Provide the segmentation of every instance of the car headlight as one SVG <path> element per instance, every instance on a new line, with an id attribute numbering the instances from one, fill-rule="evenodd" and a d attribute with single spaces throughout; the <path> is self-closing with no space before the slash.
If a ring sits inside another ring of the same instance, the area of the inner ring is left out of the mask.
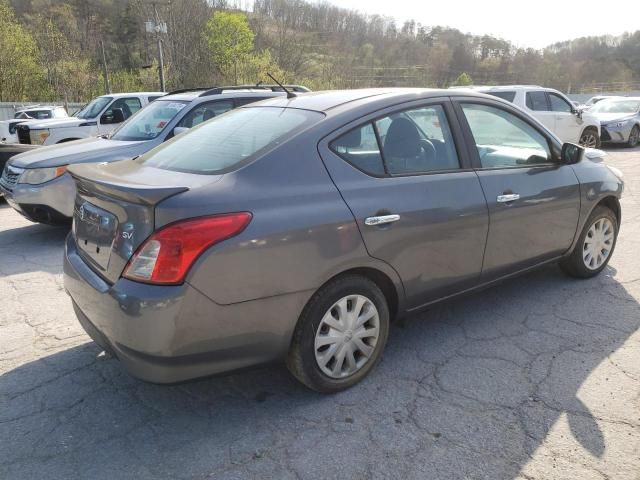
<path id="1" fill-rule="evenodd" d="M 42 145 L 46 140 L 49 137 L 50 133 L 48 129 L 44 129 L 42 130 L 30 130 L 30 132 L 29 132 L 31 144 L 40 145 Z"/>
<path id="2" fill-rule="evenodd" d="M 18 183 L 25 184 L 37 185 L 45 183 L 59 177 L 65 173 L 67 169 L 67 166 L 59 166 L 61 167 L 44 168 L 26 169 L 19 178 Z"/>

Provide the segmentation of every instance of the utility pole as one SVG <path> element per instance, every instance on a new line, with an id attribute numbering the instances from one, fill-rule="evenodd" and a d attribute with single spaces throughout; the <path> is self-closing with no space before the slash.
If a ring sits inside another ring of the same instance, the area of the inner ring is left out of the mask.
<path id="1" fill-rule="evenodd" d="M 102 55 L 103 71 L 104 78 L 105 84 L 105 92 L 106 94 L 110 94 L 112 93 L 109 79 L 109 75 L 107 65 L 103 39 L 102 41 L 102 38 L 100 41 Z"/>
<path id="2" fill-rule="evenodd" d="M 158 53 L 158 68 L 160 87 L 161 92 L 165 90 L 164 62 L 162 40 L 160 34 L 163 33 L 167 34 L 167 23 L 161 21 L 157 9 L 157 2 L 167 5 L 171 2 L 162 2 L 159 0 L 144 3 L 151 3 L 154 11 L 154 20 L 145 21 L 145 29 L 147 33 L 155 33 L 157 41 Z"/>
<path id="3" fill-rule="evenodd" d="M 165 90 L 164 62 L 163 58 L 162 41 L 158 35 L 157 43 L 158 47 L 159 67 L 160 91 L 164 92 Z"/>

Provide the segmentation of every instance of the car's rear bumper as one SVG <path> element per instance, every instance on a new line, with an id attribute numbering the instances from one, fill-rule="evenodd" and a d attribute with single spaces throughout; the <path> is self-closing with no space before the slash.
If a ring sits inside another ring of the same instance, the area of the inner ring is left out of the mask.
<path id="1" fill-rule="evenodd" d="M 286 355 L 297 318 L 311 293 L 299 293 L 229 305 L 218 305 L 187 283 L 176 286 L 160 286 L 144 284 L 121 279 L 111 286 L 90 269 L 77 252 L 75 241 L 70 233 L 65 244 L 64 273 L 64 285 L 71 298 L 80 323 L 94 341 L 117 356 L 131 374 L 141 379 L 156 383 L 172 383 L 234 370 L 276 360 Z"/>

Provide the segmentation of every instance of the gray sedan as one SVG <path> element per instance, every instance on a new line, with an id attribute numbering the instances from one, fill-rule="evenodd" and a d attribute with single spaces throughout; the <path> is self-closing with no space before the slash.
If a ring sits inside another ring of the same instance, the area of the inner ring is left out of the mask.
<path id="1" fill-rule="evenodd" d="M 69 168 L 77 184 L 73 229 L 66 241 L 64 282 L 82 326 L 99 345 L 116 355 L 133 375 L 152 382 L 170 383 L 284 359 L 294 376 L 312 389 L 330 393 L 350 387 L 365 377 L 381 357 L 391 322 L 441 300 L 488 285 L 549 262 L 557 262 L 570 275 L 584 279 L 602 272 L 614 251 L 621 215 L 619 200 L 623 187 L 620 172 L 584 158 L 582 146 L 558 143 L 557 138 L 526 113 L 497 98 L 469 92 L 413 89 L 373 89 L 294 95 L 240 108 L 191 130 L 134 160 L 104 165 L 77 165 Z"/>
<path id="2" fill-rule="evenodd" d="M 588 111 L 594 115 L 601 121 L 601 141 L 604 143 L 612 143 L 625 144 L 630 147 L 636 147 L 640 141 L 640 97 L 619 97 L 601 101 Z"/>

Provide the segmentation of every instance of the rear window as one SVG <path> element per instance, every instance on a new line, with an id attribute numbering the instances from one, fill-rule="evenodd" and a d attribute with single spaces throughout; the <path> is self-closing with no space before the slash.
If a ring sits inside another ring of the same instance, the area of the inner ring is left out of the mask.
<path id="1" fill-rule="evenodd" d="M 282 143 L 295 134 L 323 118 L 323 114 L 318 112 L 289 108 L 265 107 L 253 107 L 236 109 L 202 124 L 179 136 L 142 156 L 140 160 L 146 165 L 168 170 L 192 173 L 213 174 L 222 173 L 236 168 L 247 161 Z"/>
<path id="2" fill-rule="evenodd" d="M 515 98 L 516 92 L 514 91 L 499 91 L 495 92 L 486 92 L 489 94 L 496 97 L 500 98 L 509 102 L 513 102 Z"/>

